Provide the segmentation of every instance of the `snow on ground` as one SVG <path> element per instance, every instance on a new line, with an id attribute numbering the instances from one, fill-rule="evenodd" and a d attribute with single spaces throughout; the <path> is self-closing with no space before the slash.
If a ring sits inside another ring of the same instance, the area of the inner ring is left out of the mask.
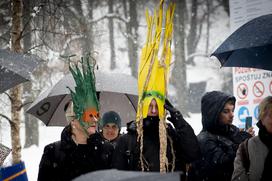
<path id="1" fill-rule="evenodd" d="M 38 146 L 30 146 L 32 147 L 26 149 L 22 149 L 22 159 L 25 163 L 26 168 L 29 181 L 35 181 L 37 180 L 39 164 L 45 145 L 51 143 L 60 139 L 60 135 L 63 128 L 64 127 L 48 127 L 41 125 L 39 131 L 40 129 L 40 141 L 40 145 Z M 188 123 L 192 126 L 196 135 L 200 132 L 202 128 L 201 121 L 201 114 L 191 114 L 190 117 L 185 118 Z M 11 161 L 11 153 L 5 161 L 4 165 L 6 166 L 10 165 Z M 22 127 L 22 129 L 22 134 L 24 131 Z M 21 137 L 22 141 L 25 139 Z"/>
<path id="2" fill-rule="evenodd" d="M 36 181 L 37 179 L 38 174 L 39 162 L 40 162 L 44 147 L 48 144 L 58 140 L 60 140 L 60 135 L 63 128 L 64 127 L 51 127 L 41 126 L 39 130 L 40 132 L 39 131 L 40 136 L 39 137 L 40 144 L 37 148 L 37 146 L 33 146 L 29 148 L 25 149 L 22 150 L 22 159 L 25 163 L 26 168 L 29 181 Z"/>

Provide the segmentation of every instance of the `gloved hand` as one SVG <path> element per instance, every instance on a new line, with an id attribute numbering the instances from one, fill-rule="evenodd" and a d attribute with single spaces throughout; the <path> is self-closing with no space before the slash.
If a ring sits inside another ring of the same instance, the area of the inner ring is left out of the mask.
<path id="1" fill-rule="evenodd" d="M 181 126 L 186 124 L 185 120 L 184 120 L 182 115 L 179 110 L 178 110 L 172 105 L 168 99 L 165 100 L 164 108 L 169 111 L 170 115 L 171 116 L 167 118 L 169 121 L 173 123 L 175 127 Z"/>

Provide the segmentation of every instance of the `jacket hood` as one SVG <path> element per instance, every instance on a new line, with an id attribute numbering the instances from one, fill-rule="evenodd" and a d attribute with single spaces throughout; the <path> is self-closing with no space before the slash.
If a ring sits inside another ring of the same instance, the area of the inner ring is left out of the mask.
<path id="1" fill-rule="evenodd" d="M 218 91 L 211 91 L 213 92 L 208 92 L 202 97 L 201 102 L 201 103 L 202 123 L 204 132 L 205 130 L 213 132 L 218 130 L 216 129 L 219 129 L 219 125 L 218 118 L 220 113 L 223 109 L 225 104 L 230 100 L 231 100 L 234 102 L 234 106 L 236 100 L 234 96 Z"/>

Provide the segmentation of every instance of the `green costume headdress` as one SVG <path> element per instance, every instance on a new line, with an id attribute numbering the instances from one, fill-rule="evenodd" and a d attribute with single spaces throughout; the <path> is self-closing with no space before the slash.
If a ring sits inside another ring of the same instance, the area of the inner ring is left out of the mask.
<path id="1" fill-rule="evenodd" d="M 88 55 L 84 57 L 82 57 L 80 62 L 82 66 L 82 67 L 81 71 L 77 63 L 74 67 L 74 69 L 70 64 L 69 69 L 74 79 L 76 84 L 75 88 L 75 92 L 70 89 L 73 105 L 73 110 L 75 114 L 76 119 L 78 120 L 85 131 L 91 126 L 95 124 L 93 120 L 94 119 L 99 119 L 99 106 L 98 99 L 96 93 L 95 81 L 94 68 L 94 63 L 90 64 L 91 57 Z"/>

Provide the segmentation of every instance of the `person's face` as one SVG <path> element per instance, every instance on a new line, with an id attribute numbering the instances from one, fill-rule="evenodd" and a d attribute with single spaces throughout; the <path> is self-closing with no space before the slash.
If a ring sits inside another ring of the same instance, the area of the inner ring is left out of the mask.
<path id="1" fill-rule="evenodd" d="M 92 117 L 90 122 L 86 124 L 88 125 L 85 127 L 87 127 L 87 131 L 89 135 L 91 135 L 95 133 L 97 129 L 97 127 L 98 119 L 96 117 Z"/>
<path id="2" fill-rule="evenodd" d="M 152 100 L 149 106 L 148 113 L 147 115 L 150 116 L 158 116 L 159 114 L 158 107 L 157 103 L 155 99 L 152 99 Z"/>
<path id="3" fill-rule="evenodd" d="M 263 125 L 264 125 L 267 131 L 268 132 L 272 134 L 272 110 L 268 110 L 265 114 L 262 120 L 261 120 Z"/>
<path id="4" fill-rule="evenodd" d="M 234 113 L 234 108 L 235 108 L 233 104 L 231 103 L 233 102 L 227 102 L 224 107 L 223 109 L 219 115 L 219 119 L 220 123 L 222 123 L 224 125 L 231 125 L 233 121 Z"/>
<path id="5" fill-rule="evenodd" d="M 89 108 L 87 109 L 83 112 L 83 114 L 81 120 L 80 119 L 82 126 L 83 124 L 84 129 L 86 129 L 89 135 L 94 134 L 96 132 L 98 120 L 99 120 L 99 114 L 96 110 L 95 108 Z"/>
<path id="6" fill-rule="evenodd" d="M 119 131 L 119 129 L 117 125 L 113 123 L 107 123 L 102 129 L 102 133 L 104 138 L 110 141 L 113 140 L 118 137 Z"/>
<path id="7" fill-rule="evenodd" d="M 74 119 L 73 122 L 74 129 L 77 131 L 75 133 L 81 134 L 87 131 L 88 135 L 89 136 L 95 133 L 97 128 L 97 119 L 92 120 L 92 124 L 91 125 L 86 123 L 82 121 L 80 121 L 76 119 Z M 83 127 L 82 125 L 83 123 Z"/>

